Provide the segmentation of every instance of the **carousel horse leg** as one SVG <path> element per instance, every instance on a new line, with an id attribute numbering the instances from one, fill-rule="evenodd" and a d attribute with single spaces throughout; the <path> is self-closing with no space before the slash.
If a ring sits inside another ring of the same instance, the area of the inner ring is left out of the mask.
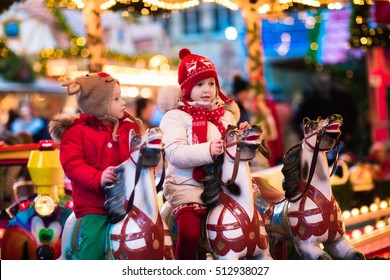
<path id="1" fill-rule="evenodd" d="M 240 259 L 238 254 L 234 252 L 230 251 L 229 253 L 223 256 L 218 256 L 214 259 L 217 260 L 238 260 Z"/>
<path id="2" fill-rule="evenodd" d="M 304 241 L 300 240 L 297 238 L 295 238 L 294 243 L 295 248 L 300 255 L 305 259 L 318 260 L 332 260 L 331 256 L 320 248 L 320 245 L 318 240 L 309 238 L 309 239 Z"/>
<path id="3" fill-rule="evenodd" d="M 270 245 L 269 249 L 273 258 L 276 260 L 287 260 L 287 241 L 285 240 L 278 240 L 269 238 L 269 245 Z"/>
<path id="4" fill-rule="evenodd" d="M 73 211 L 67 219 L 65 223 L 62 235 L 61 246 L 61 256 L 57 259 L 61 260 L 65 260 L 69 259 L 72 254 L 72 249 L 73 237 L 74 229 L 76 225 L 77 220 L 75 215 Z"/>
<path id="5" fill-rule="evenodd" d="M 166 260 L 171 260 L 175 259 L 175 256 L 174 247 L 170 231 L 165 221 L 163 219 L 163 225 L 165 234 L 164 235 L 164 247 L 165 245 L 164 258 Z"/>
<path id="6" fill-rule="evenodd" d="M 258 254 L 252 257 L 248 258 L 250 260 L 271 260 L 275 259 L 273 258 L 268 250 L 264 250 L 258 249 L 262 251 Z"/>
<path id="7" fill-rule="evenodd" d="M 357 250 L 356 250 L 344 237 L 334 241 L 324 244 L 325 250 L 331 254 L 333 256 L 338 259 L 351 260 L 363 260 L 366 258 L 365 257 L 361 252 Z"/>
<path id="8" fill-rule="evenodd" d="M 208 252 L 206 248 L 205 249 L 204 245 L 200 244 L 198 247 L 197 258 L 197 260 L 206 260 L 207 258 L 207 252 Z"/>

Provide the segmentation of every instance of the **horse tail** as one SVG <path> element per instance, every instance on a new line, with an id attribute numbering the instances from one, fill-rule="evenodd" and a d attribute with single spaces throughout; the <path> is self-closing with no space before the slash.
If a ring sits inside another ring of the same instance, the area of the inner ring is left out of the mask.
<path id="1" fill-rule="evenodd" d="M 205 205 L 209 208 L 213 208 L 217 206 L 220 202 L 220 193 L 222 190 L 221 185 L 220 185 L 215 177 L 215 164 L 209 164 L 204 167 L 205 176 L 203 177 L 202 182 L 204 186 L 204 189 L 201 195 L 201 198 Z"/>
<path id="2" fill-rule="evenodd" d="M 221 183 L 227 188 L 228 191 L 234 195 L 240 196 L 239 195 L 241 194 L 241 190 L 239 186 L 233 181 L 232 183 L 231 180 L 229 180 L 225 183 Z M 225 159 L 223 154 L 219 156 L 218 155 L 215 166 L 216 172 L 218 175 L 219 173 L 219 178 L 221 178 L 222 172 L 222 170 L 221 170 Z M 222 189 L 221 190 L 222 192 Z"/>

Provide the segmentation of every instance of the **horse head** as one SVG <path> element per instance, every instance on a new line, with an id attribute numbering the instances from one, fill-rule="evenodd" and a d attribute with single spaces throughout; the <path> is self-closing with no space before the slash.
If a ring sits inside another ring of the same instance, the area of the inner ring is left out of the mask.
<path id="1" fill-rule="evenodd" d="M 135 165 L 139 165 L 144 168 L 156 167 L 160 161 L 163 150 L 163 145 L 162 138 L 163 134 L 160 128 L 155 127 L 148 129 L 142 136 L 134 131 L 136 130 L 131 130 L 129 134 L 129 144 L 130 158 Z"/>
<path id="2" fill-rule="evenodd" d="M 316 145 L 320 151 L 326 151 L 331 150 L 338 141 L 341 134 L 340 126 L 343 124 L 343 119 L 341 115 L 337 114 L 334 114 L 324 119 L 320 117 L 315 120 L 311 120 L 305 116 L 304 121 L 304 129 L 303 127 L 304 135 L 304 141 L 312 150 L 316 150 Z"/>
<path id="3" fill-rule="evenodd" d="M 232 160 L 248 161 L 253 159 L 256 155 L 256 150 L 259 150 L 265 157 L 269 157 L 269 150 L 261 136 L 263 132 L 262 127 L 255 125 L 241 129 L 234 126 L 229 125 L 223 137 L 225 144 L 226 155 Z"/>
<path id="4" fill-rule="evenodd" d="M 206 176 L 202 180 L 205 187 L 201 197 L 204 202 L 208 207 L 212 208 L 218 205 L 220 192 L 223 190 L 222 186 L 226 187 L 231 194 L 239 196 L 241 194 L 241 190 L 236 181 L 238 174 L 242 172 L 250 174 L 248 162 L 255 158 L 258 149 L 264 156 L 269 155 L 268 148 L 264 140 L 261 139 L 263 131 L 261 127 L 256 125 L 251 126 L 241 129 L 229 125 L 227 129 L 222 137 L 224 141 L 225 148 L 225 152 L 217 157 L 214 163 L 206 166 L 205 169 Z M 229 175 L 228 180 L 222 173 Z M 225 177 L 225 182 L 222 178 Z"/>

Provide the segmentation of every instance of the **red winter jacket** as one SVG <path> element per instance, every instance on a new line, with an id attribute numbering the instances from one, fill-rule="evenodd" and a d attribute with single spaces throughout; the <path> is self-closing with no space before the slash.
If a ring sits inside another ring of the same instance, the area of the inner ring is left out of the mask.
<path id="1" fill-rule="evenodd" d="M 64 132 L 61 139 L 60 150 L 60 159 L 65 173 L 72 183 L 72 193 L 74 205 L 74 211 L 77 218 L 82 217 L 87 214 L 107 214 L 104 205 L 105 198 L 103 190 L 100 185 L 100 181 L 102 173 L 108 166 L 116 166 L 123 162 L 129 158 L 129 145 L 128 141 L 129 131 L 132 129 L 139 133 L 140 129 L 136 123 L 126 116 L 120 120 L 120 124 L 117 131 L 118 137 L 118 142 L 114 142 L 112 136 L 113 125 L 105 125 L 95 117 L 91 115 L 80 114 L 79 118 L 74 120 L 71 127 Z"/>

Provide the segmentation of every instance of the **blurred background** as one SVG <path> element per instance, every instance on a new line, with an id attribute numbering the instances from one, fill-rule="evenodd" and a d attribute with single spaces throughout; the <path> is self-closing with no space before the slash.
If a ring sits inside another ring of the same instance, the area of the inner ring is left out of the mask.
<path id="1" fill-rule="evenodd" d="M 293 120 L 295 115 L 300 118 L 299 107 L 309 98 L 310 92 L 328 86 L 348 96 L 352 103 L 343 106 L 335 104 L 345 101 L 331 101 L 329 112 L 344 115 L 348 123 L 348 146 L 344 148 L 360 158 L 366 156 L 373 142 L 388 142 L 389 134 L 388 111 L 390 102 L 389 93 L 389 26 L 390 14 L 389 1 L 333 1 L 329 0 L 305 1 L 235 0 L 217 1 L 177 0 L 149 1 L 57 0 L 11 1 L 7 0 L 0 3 L 0 122 L 9 126 L 18 113 L 18 105 L 21 100 L 31 102 L 35 116 L 48 120 L 56 113 L 75 110 L 75 103 L 57 83 L 58 77 L 68 74 L 74 77 L 88 71 L 107 71 L 121 81 L 123 94 L 127 101 L 131 112 L 135 114 L 135 100 L 140 97 L 155 101 L 160 87 L 177 84 L 178 51 L 185 46 L 195 53 L 209 57 L 216 65 L 223 90 L 227 95 L 234 97 L 234 76 L 238 75 L 249 84 L 254 103 L 249 112 L 256 122 L 265 117 L 259 105 L 264 99 L 271 99 L 276 107 L 276 120 L 281 127 L 281 138 L 284 151 L 299 139 L 299 129 Z M 158 125 L 162 114 L 155 108 L 151 117 L 152 125 Z M 317 72 L 327 73 L 330 77 L 314 82 Z M 328 116 L 319 114 L 315 116 L 308 113 L 307 117 Z M 356 111 L 351 113 L 350 106 Z"/>

